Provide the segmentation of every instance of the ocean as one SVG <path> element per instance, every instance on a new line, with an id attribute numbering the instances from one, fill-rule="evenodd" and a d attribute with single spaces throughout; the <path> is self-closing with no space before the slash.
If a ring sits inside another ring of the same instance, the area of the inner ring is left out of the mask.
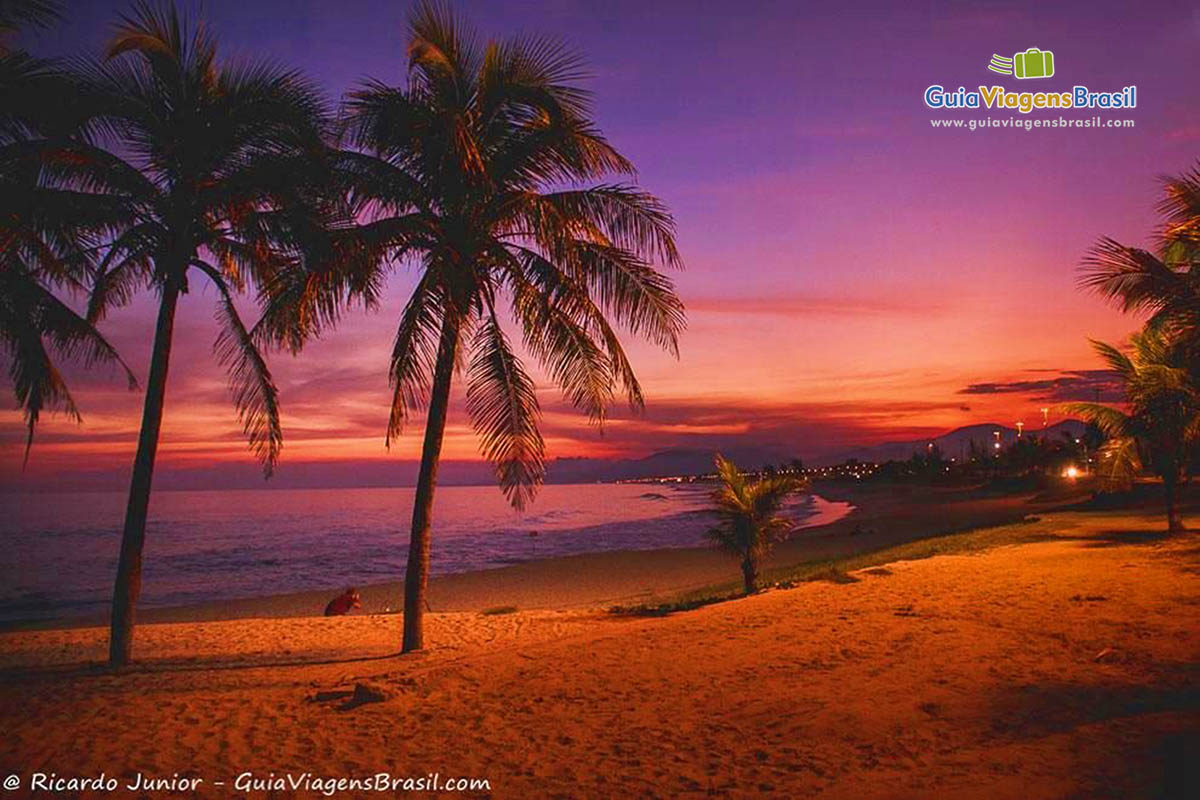
<path id="1" fill-rule="evenodd" d="M 152 496 L 145 548 L 141 607 L 163 607 L 320 589 L 332 591 L 403 578 L 414 490 L 410 487 L 316 490 L 164 491 Z M 703 533 L 711 521 L 706 509 L 708 485 L 591 484 L 544 486 L 531 509 L 515 513 L 493 486 L 439 486 L 434 511 L 432 570 L 434 575 L 489 569 L 531 560 L 598 551 L 691 547 L 705 544 Z M 7 556 L 0 561 L 0 620 L 43 619 L 104 613 L 110 601 L 126 497 L 122 492 L 0 495 L 0 542 Z M 787 509 L 804 526 L 823 524 L 845 514 L 849 505 L 809 495 Z"/>

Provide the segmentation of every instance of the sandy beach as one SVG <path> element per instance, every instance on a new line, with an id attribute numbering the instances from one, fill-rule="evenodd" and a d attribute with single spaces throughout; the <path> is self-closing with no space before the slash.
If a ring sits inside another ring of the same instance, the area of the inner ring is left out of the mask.
<path id="1" fill-rule="evenodd" d="M 1195 610 L 1200 603 L 1200 552 L 1192 535 L 1163 537 L 1157 517 L 1059 512 L 1019 527 L 1048 540 L 855 571 L 849 583 L 815 582 L 660 618 L 618 617 L 596 608 L 511 613 L 439 612 L 429 618 L 430 651 L 398 658 L 399 616 L 371 614 L 331 619 L 254 619 L 148 625 L 139 630 L 133 672 L 111 676 L 86 665 L 103 657 L 105 630 L 94 628 L 13 632 L 0 637 L 5 673 L 0 708 L 7 727 L 0 771 L 27 777 L 35 771 L 71 776 L 190 775 L 205 780 L 186 797 L 231 796 L 213 783 L 251 774 L 441 776 L 487 778 L 493 797 L 971 797 L 976 798 L 1175 797 L 1196 770 L 1186 759 L 1200 741 L 1200 696 L 1195 679 L 1200 650 Z"/>
<path id="2" fill-rule="evenodd" d="M 1200 58 L 1200 8 L 1190 3 L 542 3 L 526 0 L 299 3 L 276 0 L 0 0 L 0 355 L 7 406 L 0 416 L 0 799 L 263 800 L 451 796 L 521 800 L 1200 800 L 1200 195 L 1200 111 L 1193 99 Z"/>

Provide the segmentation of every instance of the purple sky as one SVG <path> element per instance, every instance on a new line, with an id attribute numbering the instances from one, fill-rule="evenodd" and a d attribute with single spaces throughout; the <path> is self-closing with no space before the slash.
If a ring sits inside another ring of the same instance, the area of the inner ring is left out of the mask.
<path id="1" fill-rule="evenodd" d="M 1121 339 L 1137 324 L 1075 289 L 1075 268 L 1089 244 L 1104 233 L 1130 243 L 1146 243 L 1155 223 L 1156 175 L 1181 171 L 1200 157 L 1196 78 L 1200 71 L 1200 6 L 1184 3 L 992 3 L 856 4 L 645 2 L 455 2 L 487 36 L 531 32 L 564 38 L 584 53 L 592 69 L 598 121 L 608 137 L 640 167 L 640 183 L 666 200 L 677 216 L 686 272 L 675 276 L 690 316 L 679 362 L 642 346 L 632 348 L 650 403 L 645 420 L 615 420 L 602 438 L 561 404 L 550 386 L 542 394 L 550 456 L 635 456 L 666 447 L 767 443 L 810 457 L 855 444 L 920 436 L 975 422 L 1033 422 L 1049 396 L 1044 381 L 1098 367 L 1085 338 Z M 285 410 L 284 476 L 292 465 L 413 459 L 419 451 L 416 434 L 385 453 L 386 352 L 411 276 L 399 273 L 379 314 L 357 315 L 299 359 L 273 358 Z M 364 77 L 403 80 L 406 4 L 369 2 L 212 2 L 202 6 L 225 57 L 267 57 L 305 70 L 334 97 Z M 211 352 L 213 299 L 210 292 L 189 295 L 182 310 L 161 453 L 167 470 L 251 463 Z M 0 474 L 33 484 L 78 468 L 124 474 L 133 449 L 141 400 L 104 375 L 76 377 L 86 425 L 48 419 L 28 470 L 19 477 L 19 414 L 0 416 L 6 442 Z M 930 118 L 1018 117 L 1013 112 L 935 112 L 923 106 L 923 91 L 934 82 L 950 87 L 1000 84 L 1011 90 L 1069 90 L 1074 83 L 1110 91 L 1137 84 L 1139 108 L 1104 115 L 1135 120 L 1133 130 L 933 130 Z M 71 11 L 66 24 L 23 42 L 41 55 L 99 48 L 121 3 L 93 2 Z M 144 376 L 152 325 L 149 297 L 105 323 L 136 371 Z M 988 59 L 1036 46 L 1055 52 L 1057 76 L 1043 81 L 1019 81 L 987 72 Z M 447 433 L 450 458 L 473 459 L 476 445 L 459 407 Z"/>

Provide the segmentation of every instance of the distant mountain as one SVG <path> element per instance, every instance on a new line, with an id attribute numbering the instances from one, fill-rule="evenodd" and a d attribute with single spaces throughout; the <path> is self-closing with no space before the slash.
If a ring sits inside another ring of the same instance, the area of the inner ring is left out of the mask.
<path id="1" fill-rule="evenodd" d="M 947 458 L 964 458 L 972 441 L 984 447 L 991 446 L 995 440 L 995 432 L 999 430 L 1001 443 L 1006 446 L 1015 441 L 1018 435 L 1017 428 L 991 423 L 962 427 L 936 437 L 902 442 L 894 442 L 849 450 L 820 460 L 822 464 L 840 463 L 849 459 L 871 462 L 882 462 L 890 460 L 908 460 L 914 453 L 926 450 L 932 441 Z M 1065 420 L 1054 424 L 1045 429 L 1026 427 L 1023 436 L 1038 436 L 1045 435 L 1057 440 L 1067 433 L 1076 438 L 1083 434 L 1086 424 L 1077 420 Z"/>
<path id="2" fill-rule="evenodd" d="M 712 470 L 714 450 L 707 448 L 674 448 L 657 452 L 642 458 L 628 459 L 559 458 L 552 461 L 547 468 L 547 483 L 585 483 L 704 473 Z M 931 442 L 935 443 L 947 458 L 963 458 L 973 441 L 988 448 L 995 440 L 994 432 L 999 430 L 1001 443 L 1006 446 L 1017 440 L 1017 428 L 991 423 L 985 423 L 960 428 L 933 438 L 887 443 L 842 451 L 829 456 L 805 460 L 815 465 L 837 464 L 849 459 L 873 462 L 909 459 L 914 453 L 925 451 Z M 748 468 L 756 468 L 766 464 L 785 464 L 797 454 L 758 444 L 722 448 L 723 454 Z M 1066 420 L 1050 426 L 1045 430 L 1026 428 L 1024 436 L 1046 435 L 1061 440 L 1064 431 L 1077 438 L 1085 429 L 1085 424 L 1076 420 Z"/>
<path id="3" fill-rule="evenodd" d="M 169 490 L 334 488 L 413 486 L 419 463 L 413 460 L 375 460 L 371 461 L 284 462 L 272 480 L 265 483 L 255 463 L 235 463 L 191 469 L 164 467 L 155 476 L 155 488 Z M 715 447 L 669 448 L 638 459 L 557 458 L 547 465 L 547 483 L 588 483 L 676 475 L 691 475 L 712 472 Z M 812 466 L 840 463 L 850 458 L 868 461 L 904 460 L 935 442 L 946 457 L 962 458 L 972 440 L 989 447 L 998 429 L 1003 443 L 1009 444 L 1018 436 L 1015 428 L 994 424 L 981 424 L 961 428 L 936 437 L 850 449 L 826 456 L 803 459 Z M 127 470 L 93 470 L 62 475 L 57 473 L 19 473 L 10 480 L 0 474 L 0 492 L 63 491 L 123 491 L 128 485 Z M 798 454 L 794 450 L 757 444 L 727 445 L 719 447 L 722 453 L 746 468 L 786 464 Z M 447 459 L 440 464 L 439 483 L 443 485 L 494 485 L 494 470 L 485 462 Z M 1078 437 L 1086 428 L 1082 422 L 1070 420 L 1051 425 L 1046 434 L 1059 439 L 1065 430 Z M 1041 435 L 1041 430 L 1026 428 L 1024 436 Z"/>
<path id="4" fill-rule="evenodd" d="M 644 458 L 615 460 L 583 458 L 559 458 L 552 461 L 547 467 L 547 483 L 583 483 L 676 475 L 693 475 L 712 471 L 715 450 L 703 448 L 674 448 L 657 452 Z M 750 467 L 757 467 L 770 463 L 785 463 L 796 455 L 776 448 L 753 445 L 720 448 L 723 454 L 738 463 Z"/>

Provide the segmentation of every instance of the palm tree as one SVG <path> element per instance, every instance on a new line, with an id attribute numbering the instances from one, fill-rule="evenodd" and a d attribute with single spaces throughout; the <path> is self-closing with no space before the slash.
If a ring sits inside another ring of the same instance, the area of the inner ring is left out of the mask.
<path id="1" fill-rule="evenodd" d="M 536 38 L 481 43 L 445 6 L 425 4 L 416 8 L 409 20 L 409 79 L 404 87 L 371 81 L 350 95 L 345 108 L 343 169 L 351 183 L 350 197 L 360 219 L 359 246 L 377 257 L 377 269 L 356 288 L 338 287 L 370 304 L 388 268 L 404 260 L 419 267 L 416 285 L 401 316 L 389 367 L 393 394 L 386 438 L 389 446 L 415 409 L 428 404 L 405 579 L 403 651 L 421 650 L 433 497 L 456 364 L 465 366 L 466 409 L 504 493 L 518 510 L 531 501 L 544 474 L 544 443 L 538 429 L 539 405 L 535 384 L 514 348 L 500 312 L 507 303 L 527 351 L 543 366 L 570 402 L 600 424 L 619 387 L 635 410 L 643 405 L 642 391 L 614 327 L 622 327 L 675 353 L 684 311 L 670 281 L 652 263 L 679 265 L 670 214 L 656 198 L 626 183 L 595 183 L 610 174 L 632 175 L 634 167 L 605 140 L 590 118 L 589 94 L 579 87 L 580 59 L 559 44 Z M 307 275 L 293 282 L 273 321 L 279 338 L 295 346 L 337 317 L 327 275 Z"/>
<path id="2" fill-rule="evenodd" d="M 56 0 L 0 0 L 0 54 L 8 53 L 8 49 L 4 41 L 5 37 L 25 27 L 44 28 L 57 21 L 61 15 L 61 3 Z"/>
<path id="3" fill-rule="evenodd" d="M 27 427 L 25 454 L 27 460 L 41 411 L 57 408 L 79 423 L 83 417 L 57 365 L 58 359 L 75 360 L 89 366 L 99 363 L 115 364 L 124 371 L 132 390 L 137 383 L 112 346 L 96 328 L 61 299 L 58 292 L 84 292 L 88 261 L 84 255 L 86 232 L 81 221 L 92 209 L 53 190 L 43 189 L 6 164 L 0 167 L 0 246 L 0 344 L 7 355 L 9 376 Z M 0 146 L 0 162 L 5 158 Z"/>
<path id="4" fill-rule="evenodd" d="M 1187 480 L 1192 457 L 1200 440 L 1200 392 L 1186 367 L 1185 347 L 1158 328 L 1149 326 L 1131 338 L 1131 351 L 1127 353 L 1109 344 L 1093 342 L 1096 351 L 1112 370 L 1118 373 L 1124 383 L 1127 408 L 1121 408 L 1094 403 L 1072 403 L 1065 407 L 1067 413 L 1077 414 L 1094 423 L 1109 437 L 1100 459 L 1107 483 L 1128 485 L 1146 466 L 1163 480 L 1169 531 L 1183 530 L 1183 524 L 1176 506 L 1179 483 Z"/>
<path id="5" fill-rule="evenodd" d="M 112 206 L 43 185 L 36 161 L 27 157 L 29 143 L 70 132 L 72 125 L 63 110 L 70 108 L 70 82 L 56 64 L 7 47 L 2 37 L 24 25 L 44 27 L 58 18 L 57 4 L 36 0 L 1 0 L 0 5 L 0 95 L 7 99 L 0 113 L 0 344 L 6 353 L 10 380 L 27 425 L 26 459 L 40 415 L 47 408 L 59 409 L 78 422 L 82 416 L 56 363 L 59 359 L 78 360 L 87 365 L 105 361 L 122 367 L 133 389 L 135 380 L 106 339 L 91 324 L 60 299 L 59 293 L 84 293 L 92 260 L 90 246 L 112 218 Z"/>
<path id="6" fill-rule="evenodd" d="M 1165 244 L 1185 248 L 1190 248 L 1194 267 L 1197 250 L 1200 246 L 1200 161 L 1192 169 L 1178 176 L 1167 176 L 1162 179 L 1165 197 L 1159 204 L 1159 211 L 1163 214 L 1165 222 L 1162 234 Z"/>
<path id="7" fill-rule="evenodd" d="M 235 306 L 235 294 L 251 285 L 269 286 L 278 273 L 323 246 L 322 228 L 329 210 L 320 167 L 328 118 L 317 91 L 297 73 L 263 65 L 228 66 L 217 63 L 214 43 L 200 26 L 193 27 L 174 10 L 139 4 L 121 19 L 104 60 L 77 67 L 78 103 L 87 112 L 90 139 L 51 143 L 37 152 L 43 169 L 64 187 L 120 201 L 126 212 L 97 269 L 89 311 L 89 318 L 99 321 L 110 306 L 128 301 L 139 289 L 153 288 L 159 303 L 140 434 L 133 468 L 112 605 L 110 664 L 127 664 L 131 652 L 135 608 L 140 589 L 143 546 L 154 465 L 162 418 L 177 304 L 196 272 L 216 288 L 219 334 L 214 351 L 229 372 L 232 395 L 251 447 L 269 476 L 282 446 L 277 392 L 266 362 Z"/>
<path id="8" fill-rule="evenodd" d="M 1115 303 L 1127 312 L 1145 311 L 1151 314 L 1150 323 L 1190 340 L 1193 353 L 1200 356 L 1200 163 L 1194 168 L 1180 176 L 1163 178 L 1164 196 L 1158 207 L 1163 219 L 1158 246 L 1154 251 L 1124 245 L 1109 237 L 1103 237 L 1095 244 L 1083 262 L 1080 284 Z"/>
<path id="9" fill-rule="evenodd" d="M 715 545 L 741 561 L 745 594 L 757 592 L 760 563 L 776 543 L 793 530 L 794 524 L 779 513 L 788 496 L 807 490 L 809 483 L 807 479 L 786 475 L 776 475 L 750 481 L 733 462 L 718 454 L 715 460 L 720 485 L 711 495 L 719 520 L 718 525 L 708 530 L 708 535 Z"/>

